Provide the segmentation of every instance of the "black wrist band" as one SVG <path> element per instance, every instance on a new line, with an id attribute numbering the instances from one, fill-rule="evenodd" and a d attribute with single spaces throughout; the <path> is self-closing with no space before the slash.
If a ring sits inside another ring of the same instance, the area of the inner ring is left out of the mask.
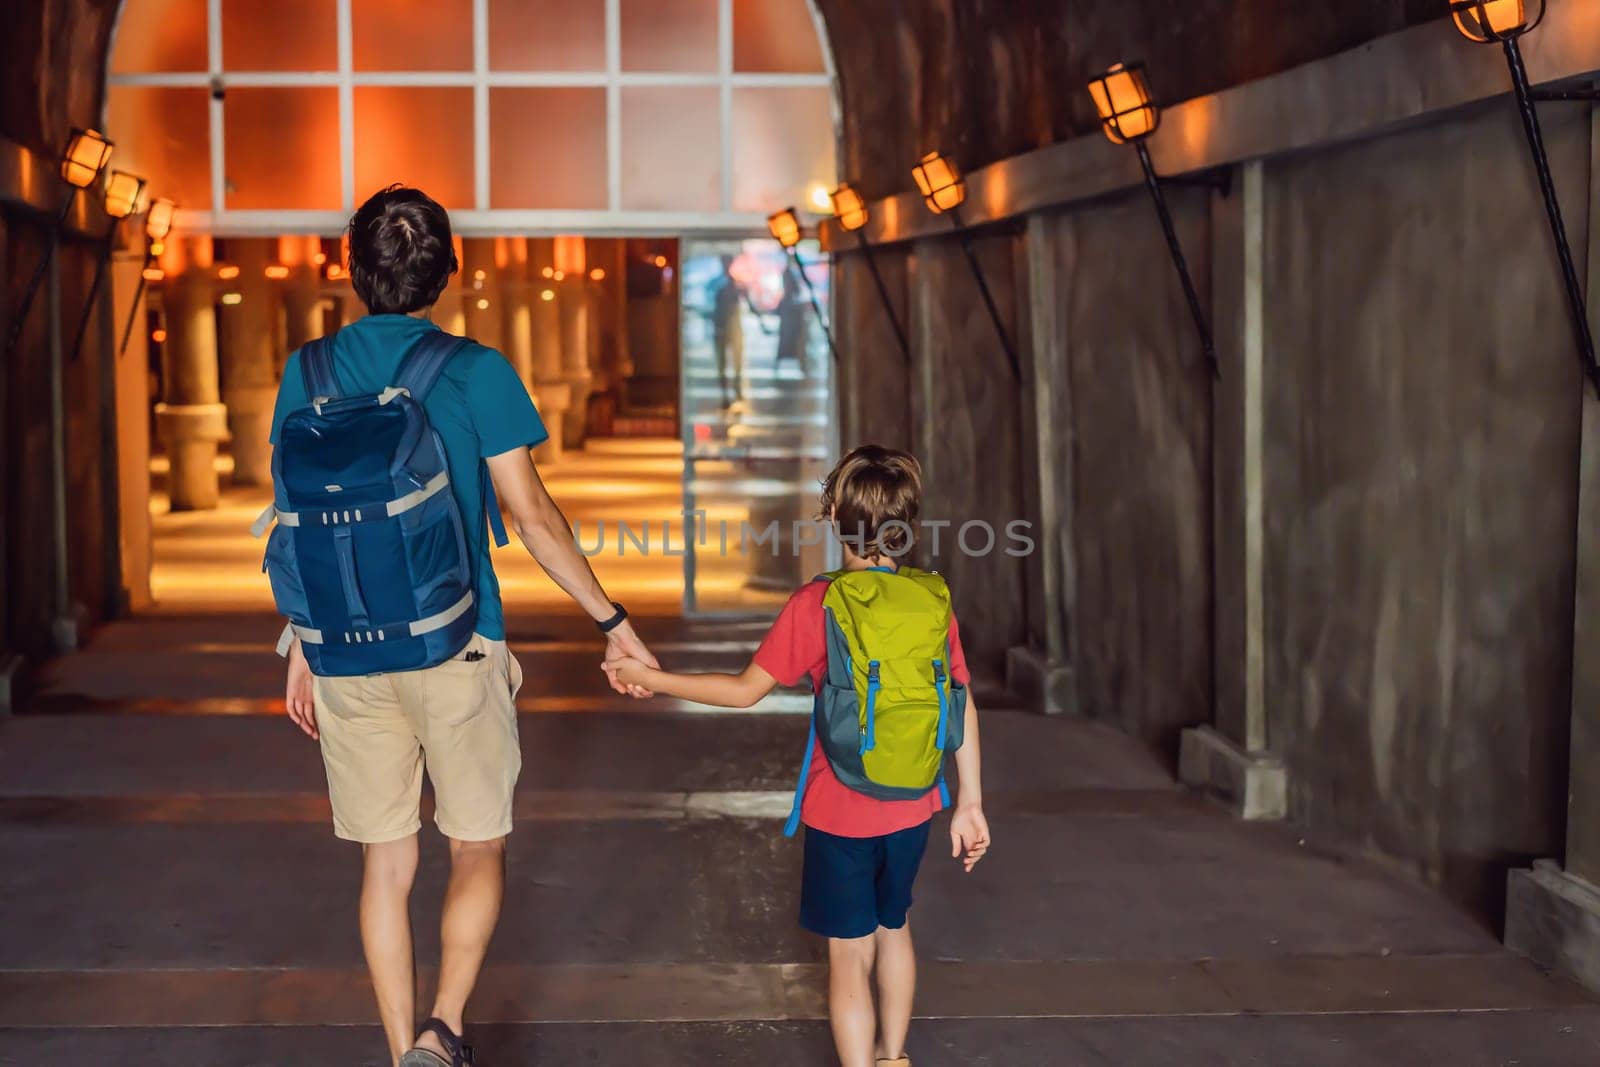
<path id="1" fill-rule="evenodd" d="M 612 605 L 616 610 L 614 615 L 603 621 L 598 621 L 596 624 L 601 633 L 608 634 L 628 619 L 628 611 L 619 603 L 613 601 Z"/>

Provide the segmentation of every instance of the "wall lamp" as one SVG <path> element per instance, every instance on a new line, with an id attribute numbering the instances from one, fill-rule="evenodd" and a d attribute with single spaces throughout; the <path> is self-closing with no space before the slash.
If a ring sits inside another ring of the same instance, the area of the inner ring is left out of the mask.
<path id="1" fill-rule="evenodd" d="M 20 340 L 24 324 L 58 246 L 62 228 L 74 202 L 78 190 L 87 187 L 97 179 L 111 156 L 114 144 L 96 130 L 74 129 L 62 157 L 60 174 L 70 187 L 49 234 L 46 250 L 36 267 L 12 322 L 5 349 L 8 357 Z"/>
<path id="2" fill-rule="evenodd" d="M 123 171 L 111 171 L 105 184 L 103 205 L 106 214 L 111 219 L 100 249 L 91 286 L 83 306 L 83 311 L 71 351 L 71 361 L 77 361 L 119 225 L 122 220 L 144 209 L 146 182 L 142 177 Z"/>
<path id="3" fill-rule="evenodd" d="M 872 245 L 866 238 L 864 227 L 869 218 L 868 209 L 862 195 L 848 183 L 843 183 L 828 196 L 833 212 L 840 226 L 847 231 L 855 234 L 859 247 L 863 254 L 907 366 L 911 365 L 912 357 L 909 343 L 905 331 L 896 314 L 885 283 L 877 265 Z"/>
<path id="4" fill-rule="evenodd" d="M 1140 160 L 1147 187 L 1151 195 L 1207 361 L 1214 376 L 1219 376 L 1219 367 L 1210 326 L 1193 283 L 1163 190 L 1163 181 L 1155 171 L 1146 140 L 1160 125 L 1160 107 L 1153 101 L 1143 63 L 1118 63 L 1087 84 L 1106 135 L 1115 145 L 1133 143 Z"/>
<path id="5" fill-rule="evenodd" d="M 119 356 L 126 350 L 147 282 L 151 279 L 158 249 L 162 246 L 171 229 L 176 206 L 172 200 L 158 197 L 149 204 L 145 221 L 146 239 L 144 265 L 130 308 L 129 315 L 118 351 Z M 157 278 L 161 276 L 159 271 L 154 271 Z"/>
<path id="6" fill-rule="evenodd" d="M 1015 380 L 1020 383 L 1022 379 L 1020 361 L 1003 323 L 968 233 L 963 228 L 960 212 L 966 193 L 965 183 L 954 163 L 934 150 L 925 156 L 913 167 L 913 178 L 931 213 L 948 215 L 958 235 L 962 249 L 970 266 L 998 338 L 1007 357 Z"/>
<path id="7" fill-rule="evenodd" d="M 1596 93 L 1535 93 L 1530 89 L 1518 39 L 1543 20 L 1545 0 L 1450 0 L 1449 9 L 1459 30 L 1468 39 L 1478 43 L 1498 42 L 1503 46 L 1527 140 L 1534 163 L 1567 294 L 1572 323 L 1583 369 L 1600 397 L 1600 370 L 1589 325 L 1585 298 L 1577 276 L 1546 153 L 1535 103 L 1539 99 L 1596 99 Z"/>
<path id="8" fill-rule="evenodd" d="M 826 338 L 831 356 L 837 366 L 840 357 L 834 341 L 830 322 L 824 316 L 811 280 L 799 255 L 797 246 L 802 236 L 802 227 L 796 210 L 791 206 L 768 217 L 769 231 L 785 250 L 792 266 L 797 272 L 807 291 L 809 301 Z"/>

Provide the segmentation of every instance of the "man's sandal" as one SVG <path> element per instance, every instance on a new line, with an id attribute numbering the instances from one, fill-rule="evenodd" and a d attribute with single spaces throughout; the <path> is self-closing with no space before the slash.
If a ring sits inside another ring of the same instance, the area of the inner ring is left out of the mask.
<path id="1" fill-rule="evenodd" d="M 908 1056 L 892 1060 L 886 1059 L 877 1059 L 877 1067 L 911 1067 L 911 1062 Z"/>
<path id="2" fill-rule="evenodd" d="M 473 1049 L 438 1018 L 431 1018 L 423 1023 L 418 1033 L 418 1037 L 431 1032 L 439 1041 L 451 1058 L 447 1060 L 431 1050 L 414 1048 L 406 1052 L 400 1060 L 399 1067 L 473 1067 L 475 1061 Z"/>

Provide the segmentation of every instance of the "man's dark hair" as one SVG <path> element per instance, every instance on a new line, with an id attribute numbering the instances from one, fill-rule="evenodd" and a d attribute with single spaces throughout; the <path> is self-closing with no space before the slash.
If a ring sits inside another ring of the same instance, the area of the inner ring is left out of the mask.
<path id="1" fill-rule="evenodd" d="M 438 203 L 419 190 L 395 184 L 370 197 L 354 215 L 348 227 L 350 277 L 356 293 L 372 314 L 406 314 L 435 304 L 451 276 L 458 269 L 448 215 Z"/>

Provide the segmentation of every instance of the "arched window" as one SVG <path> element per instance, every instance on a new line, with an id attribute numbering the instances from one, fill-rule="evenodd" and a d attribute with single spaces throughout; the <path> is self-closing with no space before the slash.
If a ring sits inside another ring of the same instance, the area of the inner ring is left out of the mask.
<path id="1" fill-rule="evenodd" d="M 155 193 L 178 200 L 196 228 L 235 233 L 332 232 L 371 191 L 396 181 L 420 186 L 445 203 L 464 232 L 665 232 L 760 229 L 766 213 L 809 201 L 835 184 L 833 97 L 825 47 L 807 0 L 261 0 L 125 0 L 113 44 L 106 129 L 117 142 L 118 165 L 147 176 Z"/>

